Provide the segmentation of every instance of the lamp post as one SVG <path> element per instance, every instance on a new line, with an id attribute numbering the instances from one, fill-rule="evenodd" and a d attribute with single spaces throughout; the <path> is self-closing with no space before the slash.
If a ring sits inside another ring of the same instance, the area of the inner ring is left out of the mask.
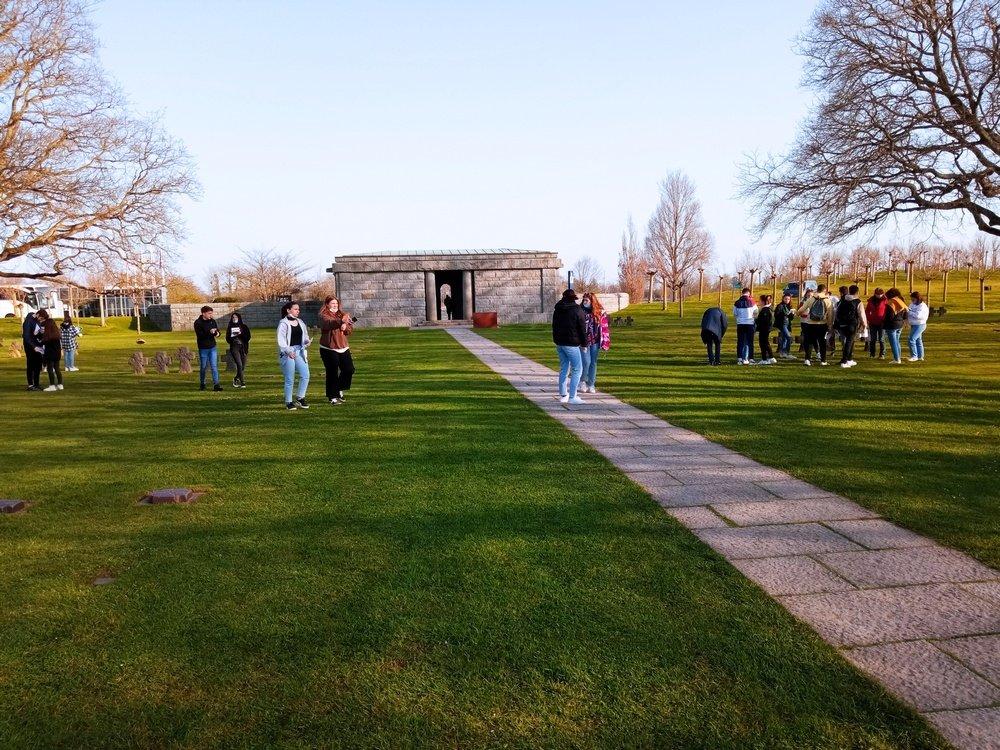
<path id="1" fill-rule="evenodd" d="M 703 266 L 698 268 L 699 276 L 699 301 L 702 301 L 703 297 L 704 289 L 704 270 Z"/>
<path id="2" fill-rule="evenodd" d="M 653 283 L 653 279 L 656 274 L 656 270 L 649 270 L 646 272 L 649 279 L 648 304 L 651 304 L 653 300 L 653 289 L 652 291 Z"/>
<path id="3" fill-rule="evenodd" d="M 662 305 L 661 309 L 665 311 L 666 309 L 667 301 L 666 296 L 667 280 L 665 274 L 661 278 Z"/>
<path id="4" fill-rule="evenodd" d="M 871 264 L 867 263 L 865 266 L 865 275 L 864 294 L 867 296 L 869 293 L 869 284 L 871 276 Z"/>
<path id="5" fill-rule="evenodd" d="M 749 283 L 749 287 L 751 296 L 753 295 L 754 287 L 754 282 L 755 276 L 757 269 L 755 268 L 750 268 L 749 271 L 750 278 Z"/>
<path id="6" fill-rule="evenodd" d="M 777 273 L 772 273 L 770 277 L 772 281 L 772 299 L 777 299 Z"/>
<path id="7" fill-rule="evenodd" d="M 572 281 L 573 273 L 574 272 L 570 271 L 568 273 L 568 283 L 567 285 L 569 289 L 572 289 L 573 287 Z"/>
<path id="8" fill-rule="evenodd" d="M 720 309 L 722 307 L 723 285 L 725 275 L 718 275 L 719 282 L 718 291 L 718 305 Z"/>

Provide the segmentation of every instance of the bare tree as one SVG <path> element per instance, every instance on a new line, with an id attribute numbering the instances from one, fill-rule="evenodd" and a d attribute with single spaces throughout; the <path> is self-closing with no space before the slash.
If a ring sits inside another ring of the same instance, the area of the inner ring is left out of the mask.
<path id="1" fill-rule="evenodd" d="M 900 213 L 933 216 L 935 212 L 955 212 L 972 217 L 980 231 L 1000 236 L 1000 133 L 996 128 L 1000 115 L 1000 8 L 995 0 L 824 0 L 800 44 L 807 59 L 805 81 L 821 98 L 787 157 L 750 160 L 743 176 L 743 193 L 756 211 L 759 231 L 802 224 L 822 239 L 833 244 L 863 229 L 872 229 Z"/>
<path id="2" fill-rule="evenodd" d="M 324 273 L 319 277 L 311 281 L 305 283 L 302 287 L 300 294 L 300 298 L 304 300 L 316 300 L 323 301 L 329 296 L 336 296 L 335 278 L 332 274 Z"/>
<path id="3" fill-rule="evenodd" d="M 621 247 L 618 260 L 618 282 L 622 290 L 628 293 L 630 302 L 638 302 L 643 299 L 647 280 L 647 267 L 633 219 L 629 216 L 621 238 Z"/>
<path id="4" fill-rule="evenodd" d="M 304 285 L 303 278 L 307 269 L 294 252 L 281 252 L 274 249 L 257 249 L 259 250 L 244 251 L 239 262 L 233 265 L 238 271 L 236 278 L 237 294 L 240 298 L 261 301 L 272 301 L 281 296 L 297 294 Z"/>
<path id="5" fill-rule="evenodd" d="M 695 185 L 688 176 L 680 172 L 673 172 L 668 175 L 661 185 L 659 203 L 649 221 L 645 246 L 648 265 L 659 274 L 674 293 L 685 285 L 690 283 L 697 268 L 706 266 L 712 258 L 713 238 L 704 225 L 700 202 L 697 198 Z"/>
<path id="6" fill-rule="evenodd" d="M 581 294 L 589 292 L 596 293 L 601 291 L 603 284 L 603 270 L 598 262 L 590 256 L 581 256 L 572 268 L 574 288 Z"/>
<path id="7" fill-rule="evenodd" d="M 106 80 L 98 65 L 93 35 L 83 0 L 8 0 L 0 6 L 0 174 L 0 277 L 54 278 L 78 269 L 90 270 L 106 264 L 135 264 L 138 250 L 169 253 L 180 232 L 178 199 L 196 191 L 187 154 L 153 123 L 131 118 L 122 97 Z"/>

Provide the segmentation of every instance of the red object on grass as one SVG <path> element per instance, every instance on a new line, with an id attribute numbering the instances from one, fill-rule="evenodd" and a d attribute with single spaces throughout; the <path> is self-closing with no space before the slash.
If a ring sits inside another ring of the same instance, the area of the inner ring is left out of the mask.
<path id="1" fill-rule="evenodd" d="M 492 311 L 490 312 L 479 312 L 473 313 L 472 319 L 474 328 L 494 328 L 498 327 L 498 315 L 496 311 Z"/>

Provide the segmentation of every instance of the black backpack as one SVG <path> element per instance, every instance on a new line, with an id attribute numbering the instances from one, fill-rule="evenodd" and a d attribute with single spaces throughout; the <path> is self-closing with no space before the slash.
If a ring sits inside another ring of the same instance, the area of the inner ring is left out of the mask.
<path id="1" fill-rule="evenodd" d="M 850 329 L 857 328 L 860 320 L 859 310 L 860 304 L 860 300 L 842 300 L 837 307 L 835 322 L 835 327 L 839 329 Z"/>

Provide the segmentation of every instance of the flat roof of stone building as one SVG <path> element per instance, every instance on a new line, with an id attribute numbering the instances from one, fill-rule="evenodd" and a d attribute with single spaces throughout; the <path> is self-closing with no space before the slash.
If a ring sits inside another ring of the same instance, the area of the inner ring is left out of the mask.
<path id="1" fill-rule="evenodd" d="M 508 255 L 526 255 L 551 254 L 555 252 L 553 251 L 501 248 L 495 249 L 442 249 L 420 250 L 388 250 L 366 251 L 347 253 L 336 256 L 335 261 L 339 259 L 372 258 L 384 259 L 395 257 L 402 257 L 409 258 L 417 256 L 431 256 L 435 257 L 448 256 Z"/>
<path id="2" fill-rule="evenodd" d="M 555 251 L 520 250 L 503 248 L 497 249 L 431 250 L 423 251 L 376 251 L 345 254 L 336 256 L 331 267 L 326 270 L 332 273 L 379 273 L 458 270 L 480 271 L 489 270 L 560 269 L 561 263 Z"/>

